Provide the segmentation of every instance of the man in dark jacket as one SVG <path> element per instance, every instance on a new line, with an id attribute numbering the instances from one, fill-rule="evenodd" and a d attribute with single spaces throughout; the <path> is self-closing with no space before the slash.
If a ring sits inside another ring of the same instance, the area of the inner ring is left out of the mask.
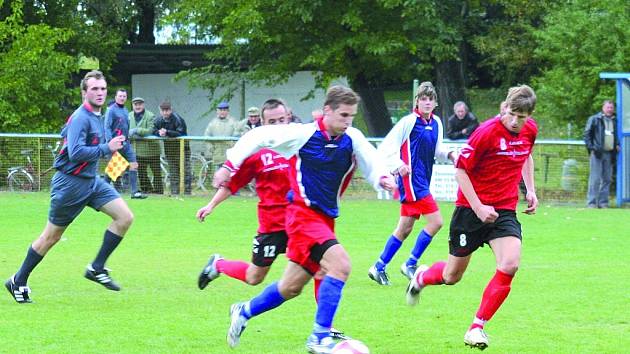
<path id="1" fill-rule="evenodd" d="M 609 100 L 605 100 L 602 106 L 602 111 L 590 117 L 587 122 L 584 132 L 584 141 L 589 152 L 590 156 L 590 169 L 588 190 L 587 197 L 587 206 L 590 208 L 607 208 L 613 169 L 613 162 L 616 155 L 620 148 L 616 132 L 616 123 L 614 103 Z"/>
<path id="2" fill-rule="evenodd" d="M 191 153 L 190 148 L 189 141 L 178 139 L 166 139 L 164 142 L 164 148 L 166 157 L 169 167 L 169 177 L 171 194 L 175 195 L 179 194 L 180 178 L 180 144 L 184 143 L 184 185 L 186 194 L 191 194 L 191 183 L 192 177 L 190 163 L 190 157 Z M 165 101 L 160 104 L 160 116 L 156 118 L 154 128 L 154 135 L 167 138 L 175 138 L 182 137 L 187 135 L 187 128 L 184 119 L 172 110 L 171 102 Z"/>
<path id="3" fill-rule="evenodd" d="M 469 110 L 468 106 L 463 101 L 459 101 L 454 104 L 454 114 L 448 118 L 447 137 L 452 140 L 467 139 L 478 126 L 479 124 L 476 118 Z"/>

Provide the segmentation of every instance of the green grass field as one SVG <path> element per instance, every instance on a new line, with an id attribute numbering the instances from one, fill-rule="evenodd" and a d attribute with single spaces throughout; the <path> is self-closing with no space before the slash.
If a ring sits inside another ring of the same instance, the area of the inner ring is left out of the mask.
<path id="1" fill-rule="evenodd" d="M 256 228 L 254 199 L 231 198 L 202 224 L 194 220 L 194 212 L 207 201 L 200 198 L 180 199 L 152 197 L 142 201 L 128 201 L 137 218 L 125 240 L 108 262 L 113 277 L 124 287 L 121 292 L 111 292 L 83 278 L 83 271 L 98 249 L 108 217 L 87 209 L 67 231 L 65 237 L 47 256 L 29 279 L 35 304 L 17 305 L 4 289 L 0 298 L 0 352 L 63 353 L 296 353 L 305 352 L 304 343 L 311 329 L 315 308 L 311 283 L 307 286 L 302 295 L 277 309 L 251 320 L 238 348 L 230 352 L 225 341 L 229 304 L 255 296 L 265 286 L 252 287 L 224 276 L 213 282 L 203 292 L 196 288 L 196 277 L 211 253 L 218 252 L 228 258 L 249 259 L 251 240 Z M 630 282 L 629 261 L 630 211 L 616 209 L 598 210 L 543 205 L 535 216 L 520 216 L 524 231 L 524 249 L 521 267 L 507 301 L 486 328 L 490 338 L 489 353 L 617 353 L 630 351 Z M 494 271 L 493 257 L 487 246 L 476 253 L 462 282 L 453 287 L 429 287 L 423 291 L 419 306 L 412 308 L 406 306 L 404 296 L 407 281 L 397 271 L 412 246 L 412 239 L 406 242 L 390 266 L 391 287 L 380 287 L 367 278 L 367 269 L 379 254 L 398 217 L 398 203 L 390 201 L 345 200 L 336 232 L 353 260 L 353 272 L 345 289 L 335 326 L 366 343 L 373 353 L 471 353 L 463 344 L 462 338 L 476 311 L 483 289 Z M 0 194 L 1 225 L 0 250 L 0 278 L 6 279 L 20 266 L 28 246 L 45 225 L 49 197 L 45 194 Z M 445 226 L 421 260 L 430 263 L 447 256 L 447 230 Z M 279 277 L 287 260 L 280 258 L 263 284 L 268 284 Z M 441 203 L 446 226 L 453 208 L 452 203 Z"/>

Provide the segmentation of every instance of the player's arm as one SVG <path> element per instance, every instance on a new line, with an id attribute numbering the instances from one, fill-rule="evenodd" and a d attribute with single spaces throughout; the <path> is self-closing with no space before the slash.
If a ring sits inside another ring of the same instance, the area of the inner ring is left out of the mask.
<path id="1" fill-rule="evenodd" d="M 360 131 L 354 128 L 349 128 L 346 132 L 352 139 L 353 145 L 353 149 L 357 162 L 359 168 L 367 180 L 375 190 L 379 190 L 381 188 L 390 191 L 397 187 L 396 183 L 389 170 L 387 165 L 381 156 L 374 147 L 364 136 Z"/>
<path id="2" fill-rule="evenodd" d="M 217 206 L 225 200 L 230 197 L 231 193 L 230 189 L 226 187 L 220 187 L 214 195 L 210 202 L 205 206 L 199 209 L 196 214 L 197 219 L 201 222 L 203 222 L 206 216 L 212 213 L 215 207 Z"/>
<path id="3" fill-rule="evenodd" d="M 90 126 L 88 120 L 84 117 L 76 116 L 69 124 L 67 128 L 67 148 L 69 160 L 74 163 L 81 162 L 89 162 L 96 161 L 101 157 L 108 155 L 122 147 L 122 143 L 119 141 L 124 141 L 124 137 L 118 137 L 114 138 L 108 143 L 90 146 L 87 145 L 87 137 Z M 111 149 L 113 145 L 117 145 L 117 148 Z"/>
<path id="4" fill-rule="evenodd" d="M 240 138 L 235 145 L 226 151 L 227 159 L 224 168 L 220 168 L 215 174 L 213 178 L 213 186 L 216 188 L 226 182 L 229 178 L 231 173 L 239 169 L 244 160 L 255 153 L 264 148 L 268 148 L 287 158 L 295 155 L 314 133 L 316 128 L 314 124 L 290 124 L 288 125 L 278 125 L 262 126 L 252 130 Z"/>
<path id="5" fill-rule="evenodd" d="M 498 218 L 498 214 L 492 206 L 484 205 L 480 200 L 465 169 L 460 168 L 456 168 L 455 178 L 461 190 L 472 209 L 480 220 L 485 223 L 492 223 Z"/>
<path id="6" fill-rule="evenodd" d="M 538 200 L 536 195 L 534 177 L 534 163 L 533 159 L 530 154 L 523 166 L 522 171 L 522 176 L 527 190 L 526 199 L 528 203 L 528 206 L 524 212 L 524 213 L 529 214 L 534 214 L 538 205 Z"/>
<path id="7" fill-rule="evenodd" d="M 407 175 L 410 171 L 410 167 L 406 165 L 400 158 L 400 149 L 406 136 L 406 130 L 405 128 L 408 123 L 408 118 L 405 117 L 394 126 L 379 145 L 377 151 L 385 164 L 389 172 L 396 174 Z"/>

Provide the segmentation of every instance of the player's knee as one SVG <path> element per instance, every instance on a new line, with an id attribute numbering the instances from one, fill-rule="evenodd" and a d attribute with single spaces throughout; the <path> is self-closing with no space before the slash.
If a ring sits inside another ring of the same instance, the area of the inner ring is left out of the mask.
<path id="1" fill-rule="evenodd" d="M 435 235 L 443 226 L 443 221 L 440 217 L 440 219 L 433 222 L 429 225 L 426 226 L 429 226 L 434 230 L 433 235 Z"/>
<path id="2" fill-rule="evenodd" d="M 401 231 L 405 236 L 406 237 L 410 234 L 412 233 L 414 226 L 414 222 L 409 222 L 400 226 Z"/>
<path id="3" fill-rule="evenodd" d="M 352 267 L 349 257 L 340 257 L 332 266 L 328 266 L 326 274 L 331 276 L 335 278 L 339 279 L 343 281 L 347 280 L 351 272 Z"/>
<path id="4" fill-rule="evenodd" d="M 41 237 L 44 241 L 45 243 L 49 245 L 53 245 L 57 243 L 61 238 L 62 234 L 60 233 L 56 233 L 52 232 L 50 233 L 45 233 L 41 235 Z"/>
<path id="5" fill-rule="evenodd" d="M 121 213 L 121 214 L 117 220 L 116 220 L 120 226 L 126 229 L 130 227 L 134 220 L 134 216 L 133 213 L 129 210 L 125 211 L 127 212 Z"/>
<path id="6" fill-rule="evenodd" d="M 508 262 L 501 264 L 498 265 L 497 268 L 500 271 L 509 275 L 515 275 L 518 270 L 519 266 L 518 262 L 516 261 L 512 261 L 514 262 Z"/>
<path id="7" fill-rule="evenodd" d="M 246 279 L 246 283 L 249 285 L 257 285 L 261 283 L 265 279 L 265 275 L 263 274 L 258 274 L 254 273 L 252 274 L 247 274 Z"/>
<path id="8" fill-rule="evenodd" d="M 457 283 L 462 279 L 463 273 L 444 273 L 443 276 L 444 284 L 447 285 L 453 285 Z"/>
<path id="9" fill-rule="evenodd" d="M 284 285 L 282 289 L 280 289 L 280 292 L 286 300 L 296 297 L 301 294 L 303 287 L 302 285 L 294 284 L 287 284 L 289 285 Z"/>

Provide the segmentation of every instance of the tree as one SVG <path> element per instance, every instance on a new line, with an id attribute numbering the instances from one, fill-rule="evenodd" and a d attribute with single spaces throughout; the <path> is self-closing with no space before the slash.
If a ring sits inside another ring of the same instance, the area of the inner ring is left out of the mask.
<path id="1" fill-rule="evenodd" d="M 70 74 L 77 70 L 76 58 L 59 51 L 58 47 L 67 42 L 73 34 L 71 30 L 63 29 L 56 29 L 44 24 L 25 26 L 22 20 L 22 6 L 20 1 L 13 1 L 11 5 L 12 13 L 0 21 L 0 91 L 0 130 L 5 131 L 36 132 L 48 132 L 62 121 L 59 115 L 59 103 L 69 100 L 72 93 L 66 88 L 71 78 Z"/>
<path id="2" fill-rule="evenodd" d="M 457 84 L 451 84 L 452 79 L 447 79 L 444 88 L 463 90 L 463 70 L 450 70 L 452 64 L 459 65 L 462 35 L 459 29 L 463 20 L 452 21 L 451 14 L 456 13 L 461 17 L 461 1 L 350 0 L 341 2 L 332 0 L 308 0 L 284 1 L 276 0 L 243 2 L 234 0 L 199 2 L 194 0 L 181 0 L 172 17 L 176 23 L 194 23 L 198 37 L 212 37 L 220 40 L 220 46 L 207 54 L 212 64 L 206 67 L 192 70 L 185 74 L 192 84 L 208 89 L 212 96 L 218 87 L 236 90 L 244 80 L 264 84 L 284 82 L 297 71 L 310 70 L 316 73 L 316 89 L 325 89 L 332 80 L 341 77 L 347 78 L 351 87 L 363 97 L 363 113 L 370 135 L 383 136 L 391 127 L 391 120 L 385 104 L 383 88 L 389 85 L 410 82 L 414 77 L 429 78 L 436 76 L 458 78 Z M 447 102 L 451 95 L 443 94 Z"/>
<path id="3" fill-rule="evenodd" d="M 89 0 L 16 0 L 0 1 L 0 117 L 0 130 L 22 132 L 57 132 L 68 116 L 81 100 L 77 87 L 81 74 L 78 67 L 78 59 L 82 56 L 99 58 L 99 69 L 107 74 L 121 45 L 129 39 L 153 41 L 155 13 L 174 0 L 142 0 L 133 2 L 128 0 L 101 1 Z"/>
<path id="4" fill-rule="evenodd" d="M 538 97 L 545 97 L 538 102 L 537 115 L 565 122 L 572 122 L 582 127 L 589 116 L 600 110 L 603 99 L 614 99 L 614 86 L 612 82 L 599 79 L 599 72 L 626 72 L 630 66 L 630 48 L 627 44 L 630 39 L 630 14 L 627 10 L 627 2 L 623 0 L 574 0 L 564 2 L 561 7 L 547 14 L 544 19 L 544 25 L 535 32 L 537 43 L 535 55 L 549 64 L 542 69 L 542 75 L 535 80 Z"/>

